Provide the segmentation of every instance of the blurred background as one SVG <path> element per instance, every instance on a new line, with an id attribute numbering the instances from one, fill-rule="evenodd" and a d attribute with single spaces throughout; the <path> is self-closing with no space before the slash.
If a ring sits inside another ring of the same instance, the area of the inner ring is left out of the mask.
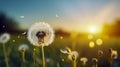
<path id="1" fill-rule="evenodd" d="M 55 32 L 55 36 L 56 36 L 54 41 L 50 46 L 46 47 L 45 48 L 46 66 L 49 67 L 57 67 L 57 63 L 59 63 L 61 67 L 71 67 L 71 61 L 68 60 L 66 55 L 62 54 L 59 49 L 65 49 L 63 48 L 68 47 L 72 50 L 76 50 L 79 54 L 79 58 L 84 56 L 88 58 L 89 62 L 88 61 L 87 67 L 90 67 L 91 63 L 91 58 L 96 57 L 97 57 L 97 54 L 98 50 L 103 50 L 101 51 L 107 52 L 109 48 L 112 48 L 118 51 L 118 57 L 120 54 L 120 4 L 120 0 L 0 0 L 0 34 L 2 34 L 6 32 L 11 34 L 11 36 L 10 41 L 6 44 L 7 52 L 9 59 L 9 63 L 11 67 L 21 67 L 22 60 L 21 56 L 21 52 L 18 49 L 21 44 L 27 44 L 29 47 L 29 51 L 28 49 L 25 56 L 27 64 L 27 67 L 32 67 L 33 63 L 32 52 L 33 54 L 33 49 L 36 48 L 37 50 L 36 54 L 37 64 L 42 67 L 41 54 L 41 49 L 39 49 L 28 42 L 27 37 L 27 32 L 30 26 L 35 23 L 38 22 L 44 22 L 48 23 L 54 28 Z M 4 58 L 2 44 L 0 46 L 0 65 L 1 67 L 5 67 L 5 63 Z M 77 67 L 81 67 L 81 63 L 79 59 L 78 58 Z"/>

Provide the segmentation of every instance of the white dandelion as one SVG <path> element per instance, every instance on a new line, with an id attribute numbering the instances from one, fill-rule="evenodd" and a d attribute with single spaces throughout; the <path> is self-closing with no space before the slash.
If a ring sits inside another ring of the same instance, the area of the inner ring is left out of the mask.
<path id="1" fill-rule="evenodd" d="M 43 67 L 45 67 L 45 61 L 44 50 L 44 46 L 48 46 L 49 45 L 53 42 L 54 38 L 54 32 L 52 28 L 51 28 L 49 24 L 45 23 L 41 22 L 43 23 L 39 22 L 41 23 L 37 23 L 30 27 L 30 29 L 28 31 L 28 39 L 34 46 L 38 46 L 38 47 L 42 46 L 42 63 Z"/>
<path id="2" fill-rule="evenodd" d="M 1 43 L 7 43 L 10 39 L 10 34 L 6 33 L 5 33 L 1 35 L 0 40 Z"/>
<path id="3" fill-rule="evenodd" d="M 5 59 L 6 67 L 9 67 L 8 58 L 7 56 L 5 43 L 7 43 L 10 39 L 10 34 L 6 33 L 2 34 L 0 38 L 0 42 L 3 43 L 3 51 Z"/>
<path id="4" fill-rule="evenodd" d="M 88 60 L 86 57 L 82 57 L 81 59 L 80 57 L 80 60 L 83 64 L 84 66 Z"/>
<path id="5" fill-rule="evenodd" d="M 116 50 L 112 50 L 111 57 L 113 59 L 117 59 L 118 57 L 118 52 Z"/>
<path id="6" fill-rule="evenodd" d="M 98 65 L 97 66 L 98 60 L 97 58 L 92 58 L 92 64 L 93 62 L 92 67 L 97 67 Z"/>
<path id="7" fill-rule="evenodd" d="M 18 49 L 19 51 L 28 50 L 29 48 L 30 47 L 26 44 L 23 44 L 19 46 Z"/>
<path id="8" fill-rule="evenodd" d="M 42 22 L 38 23 L 37 23 L 30 27 L 30 29 L 28 31 L 28 39 L 33 45 L 38 46 L 47 46 L 51 44 L 53 42 L 54 38 L 54 32 L 52 28 L 51 28 L 49 24 L 45 23 L 40 23 Z"/>
<path id="9" fill-rule="evenodd" d="M 79 55 L 77 51 L 73 51 L 68 55 L 68 59 L 73 60 L 71 61 L 77 60 L 77 59 Z"/>
<path id="10" fill-rule="evenodd" d="M 76 67 L 76 61 L 79 55 L 77 51 L 73 51 L 68 55 L 68 59 L 72 61 L 73 61 L 73 67 Z"/>

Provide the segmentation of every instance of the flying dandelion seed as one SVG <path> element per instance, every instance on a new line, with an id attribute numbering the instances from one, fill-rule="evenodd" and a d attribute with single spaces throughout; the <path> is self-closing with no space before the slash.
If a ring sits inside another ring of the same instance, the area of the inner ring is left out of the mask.
<path id="1" fill-rule="evenodd" d="M 57 13 L 56 16 L 57 19 L 59 17 Z"/>
<path id="2" fill-rule="evenodd" d="M 62 59 L 62 63 L 63 62 L 66 60 Z"/>
<path id="3" fill-rule="evenodd" d="M 63 39 L 63 36 L 60 36 L 60 39 Z"/>
<path id="4" fill-rule="evenodd" d="M 92 40 L 89 44 L 90 49 L 91 48 L 94 48 L 95 44 Z"/>
<path id="5" fill-rule="evenodd" d="M 46 62 L 49 63 L 50 61 L 50 59 L 48 58 L 46 58 Z"/>
<path id="6" fill-rule="evenodd" d="M 3 28 L 5 28 L 5 25 L 3 25 Z"/>
<path id="7" fill-rule="evenodd" d="M 104 43 L 103 42 L 102 39 L 97 39 L 96 42 L 97 45 L 100 46 Z"/>
<path id="8" fill-rule="evenodd" d="M 88 60 L 86 57 L 82 57 L 81 59 L 80 57 L 80 60 L 83 64 L 84 66 Z"/>
<path id="9" fill-rule="evenodd" d="M 30 47 L 26 44 L 23 44 L 19 46 L 18 49 L 20 51 L 24 50 L 28 50 L 29 48 Z"/>
<path id="10" fill-rule="evenodd" d="M 14 42 L 15 42 L 15 40 L 11 40 Z"/>
<path id="11" fill-rule="evenodd" d="M 71 53 L 71 49 L 67 47 L 63 50 L 64 49 L 60 49 L 60 52 L 64 54 L 70 54 Z"/>
<path id="12" fill-rule="evenodd" d="M 43 46 L 41 45 L 46 46 L 47 46 L 51 44 L 53 42 L 54 38 L 54 33 L 53 29 L 48 25 L 50 24 L 44 23 L 40 23 L 42 22 L 38 23 L 34 24 L 36 25 L 31 26 L 29 30 L 28 31 L 28 39 L 33 45 L 38 46 Z"/>
<path id="13" fill-rule="evenodd" d="M 26 33 L 27 32 L 23 32 L 22 35 L 25 35 Z"/>
<path id="14" fill-rule="evenodd" d="M 20 16 L 21 19 L 25 18 L 23 17 L 25 16 Z"/>
<path id="15" fill-rule="evenodd" d="M 6 33 L 5 33 L 1 35 L 0 40 L 1 43 L 7 43 L 10 39 L 10 34 Z"/>
<path id="16" fill-rule="evenodd" d="M 20 38 L 20 35 L 18 35 L 18 38 Z"/>

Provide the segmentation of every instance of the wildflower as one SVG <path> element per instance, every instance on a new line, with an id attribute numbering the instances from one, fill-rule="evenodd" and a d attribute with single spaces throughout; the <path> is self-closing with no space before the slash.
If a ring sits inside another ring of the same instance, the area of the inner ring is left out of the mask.
<path id="1" fill-rule="evenodd" d="M 29 49 L 29 46 L 27 44 L 23 44 L 19 46 L 18 49 L 20 51 L 24 51 Z"/>
<path id="2" fill-rule="evenodd" d="M 10 39 L 10 34 L 6 33 L 5 33 L 1 35 L 0 40 L 1 43 L 7 43 Z"/>
<path id="3" fill-rule="evenodd" d="M 30 27 L 30 29 L 28 31 L 28 39 L 33 45 L 38 46 L 47 46 L 53 42 L 54 37 L 54 33 L 53 29 L 48 25 L 50 24 L 44 23 L 40 23 L 42 22 L 38 23 L 37 23 Z"/>

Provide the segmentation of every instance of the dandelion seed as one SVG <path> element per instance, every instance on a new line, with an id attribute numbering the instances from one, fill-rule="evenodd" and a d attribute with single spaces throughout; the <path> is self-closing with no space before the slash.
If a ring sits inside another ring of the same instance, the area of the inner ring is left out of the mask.
<path id="1" fill-rule="evenodd" d="M 3 25 L 3 28 L 5 28 L 5 25 Z"/>
<path id="2" fill-rule="evenodd" d="M 18 38 L 20 38 L 20 35 L 18 35 Z"/>
<path id="3" fill-rule="evenodd" d="M 15 40 L 11 40 L 14 42 L 15 42 Z"/>
<path id="4" fill-rule="evenodd" d="M 27 32 L 23 32 L 22 35 L 25 35 L 26 33 Z"/>
<path id="5" fill-rule="evenodd" d="M 30 47 L 26 44 L 23 44 L 19 46 L 18 49 L 20 51 L 28 50 L 29 48 Z"/>
<path id="6" fill-rule="evenodd" d="M 82 57 L 80 60 L 83 64 L 84 66 L 88 60 L 86 57 Z"/>
<path id="7" fill-rule="evenodd" d="M 71 53 L 71 49 L 67 47 L 63 50 L 64 49 L 60 49 L 60 52 L 64 54 L 70 54 Z"/>
<path id="8" fill-rule="evenodd" d="M 43 46 L 41 45 L 46 46 L 47 46 L 51 44 L 53 41 L 54 37 L 54 33 L 53 29 L 48 25 L 50 24 L 44 23 L 36 23 L 35 25 L 31 26 L 31 27 L 28 31 L 28 39 L 33 45 L 38 46 Z"/>
<path id="9" fill-rule="evenodd" d="M 61 37 L 60 35 L 60 39 L 63 39 L 62 35 Z"/>
<path id="10" fill-rule="evenodd" d="M 58 18 L 59 17 L 56 13 L 56 18 Z"/>
<path id="11" fill-rule="evenodd" d="M 25 18 L 23 17 L 25 16 L 20 16 L 21 19 Z"/>
<path id="12" fill-rule="evenodd" d="M 64 59 L 62 59 L 62 62 L 64 62 Z"/>
<path id="13" fill-rule="evenodd" d="M 1 35 L 0 40 L 1 43 L 7 43 L 10 39 L 10 34 L 6 33 L 5 33 Z"/>
<path id="14" fill-rule="evenodd" d="M 50 59 L 48 58 L 46 58 L 46 62 L 49 63 L 50 61 Z"/>

